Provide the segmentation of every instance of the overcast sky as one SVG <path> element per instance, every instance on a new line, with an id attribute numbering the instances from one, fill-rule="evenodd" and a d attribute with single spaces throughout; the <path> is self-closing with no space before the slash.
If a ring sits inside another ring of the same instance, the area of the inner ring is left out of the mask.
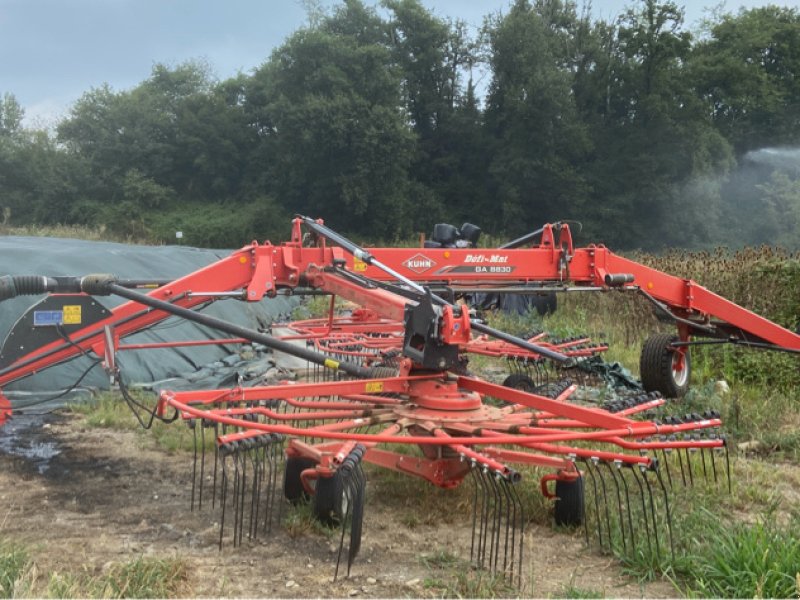
<path id="1" fill-rule="evenodd" d="M 65 114 L 71 104 L 89 89 L 107 83 L 117 90 L 129 89 L 147 78 L 154 63 L 176 64 L 189 59 L 205 59 L 218 77 L 223 79 L 242 71 L 247 73 L 265 61 L 272 49 L 305 22 L 305 11 L 300 0 L 0 0 L 0 95 L 11 91 L 25 108 L 27 124 L 47 125 Z M 437 15 L 461 18 L 476 27 L 487 13 L 506 9 L 511 0 L 423 0 Z M 592 0 L 593 13 L 608 20 L 631 3 L 627 0 Z M 688 25 L 697 22 L 703 15 L 705 6 L 716 4 L 715 0 L 685 1 Z M 741 5 L 754 6 L 770 3 L 766 0 L 727 0 L 726 9 L 735 10 Z M 798 7 L 800 0 L 774 0 L 773 4 Z M 321 0 L 323 5 L 335 4 L 334 0 Z"/>

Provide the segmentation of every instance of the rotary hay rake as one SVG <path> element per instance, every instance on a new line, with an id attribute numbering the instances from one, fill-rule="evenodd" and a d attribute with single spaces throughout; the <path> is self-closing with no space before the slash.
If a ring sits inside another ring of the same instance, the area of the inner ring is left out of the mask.
<path id="1" fill-rule="evenodd" d="M 669 489 L 704 479 L 730 484 L 730 463 L 718 413 L 665 415 L 663 392 L 675 397 L 688 385 L 688 348 L 694 337 L 797 352 L 800 337 L 695 285 L 615 256 L 599 245 L 575 250 L 567 225 L 543 227 L 538 246 L 480 251 L 470 248 L 380 249 L 366 251 L 311 218 L 296 218 L 290 242 L 279 246 L 255 243 L 208 267 L 173 282 L 133 282 L 106 275 L 76 277 L 0 276 L 0 299 L 27 294 L 55 293 L 29 311 L 58 308 L 76 314 L 90 296 L 116 294 L 129 302 L 81 322 L 57 322 L 45 331 L 26 315 L 9 335 L 19 348 L 3 348 L 0 387 L 87 352 L 96 354 L 131 402 L 116 360 L 123 337 L 175 315 L 236 336 L 217 343 L 252 341 L 308 361 L 313 381 L 233 389 L 161 393 L 153 417 L 186 420 L 195 432 L 192 504 L 220 510 L 220 546 L 228 538 L 236 545 L 269 532 L 285 503 L 310 500 L 317 519 L 341 526 L 340 560 L 347 540 L 347 572 L 359 550 L 366 498 L 364 461 L 452 489 L 469 478 L 472 496 L 470 559 L 477 565 L 521 583 L 526 516 L 520 490 L 524 477 L 544 469 L 539 485 L 544 496 L 553 499 L 556 524 L 582 527 L 604 547 L 620 553 L 658 556 L 675 550 Z M 676 322 L 679 336 L 657 334 L 645 343 L 641 365 L 645 388 L 592 407 L 574 400 L 577 386 L 562 376 L 521 389 L 486 382 L 467 374 L 463 357 L 468 351 L 507 357 L 521 366 L 547 360 L 568 371 L 606 349 L 588 340 L 549 341 L 539 335 L 520 340 L 472 318 L 467 311 L 431 291 L 443 287 L 453 293 L 535 291 L 613 290 L 645 294 L 660 315 Z M 348 318 L 296 324 L 296 331 L 283 339 L 221 321 L 192 309 L 215 299 L 232 296 L 254 302 L 282 290 L 338 295 L 364 307 Z M 215 439 L 214 459 L 206 458 L 206 436 Z M 310 247 L 303 243 L 303 226 L 316 238 Z M 10 416 L 11 405 L 1 396 L 4 417 Z M 211 470 L 212 491 L 203 489 Z"/>

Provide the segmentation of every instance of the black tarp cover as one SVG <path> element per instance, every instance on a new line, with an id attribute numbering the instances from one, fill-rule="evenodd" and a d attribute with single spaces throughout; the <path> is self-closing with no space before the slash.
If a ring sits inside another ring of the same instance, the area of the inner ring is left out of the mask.
<path id="1" fill-rule="evenodd" d="M 80 276 L 92 273 L 112 273 L 123 279 L 177 279 L 227 256 L 231 251 L 202 249 L 178 246 L 149 246 L 55 238 L 11 236 L 0 236 L 0 275 Z M 241 367 L 238 357 L 239 346 L 222 347 L 210 345 L 186 348 L 126 351 L 119 353 L 119 361 L 127 381 L 139 383 L 150 383 L 168 379 L 176 389 L 190 387 L 211 387 L 230 379 L 231 367 Z M 289 315 L 298 300 L 291 298 L 280 297 L 252 303 L 229 299 L 215 302 L 203 309 L 204 313 L 250 328 L 262 327 Z M 41 393 L 68 388 L 92 365 L 87 357 L 79 357 L 73 360 L 11 384 L 3 390 L 12 401 L 33 392 Z M 229 337 L 196 324 L 173 317 L 143 332 L 126 337 L 124 343 L 146 343 L 164 341 L 204 339 L 210 337 Z M 23 296 L 0 303 L 0 340 L 4 340 L 16 321 L 42 297 Z M 94 367 L 80 385 L 84 388 L 108 388 L 108 377 L 100 367 Z M 124 302 L 121 298 L 111 296 L 97 298 L 105 307 L 111 308 Z M 248 352 L 257 364 L 265 361 L 259 352 Z"/>

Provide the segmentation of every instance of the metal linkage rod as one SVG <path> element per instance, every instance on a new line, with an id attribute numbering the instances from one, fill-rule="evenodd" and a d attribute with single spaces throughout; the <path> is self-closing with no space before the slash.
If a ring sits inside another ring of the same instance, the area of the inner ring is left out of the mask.
<path id="1" fill-rule="evenodd" d="M 371 266 L 378 268 L 419 293 L 425 295 L 429 292 L 422 286 L 404 276 L 378 261 L 372 254 L 338 233 L 308 217 L 297 215 L 309 229 L 337 244 L 356 258 Z M 535 344 L 493 328 L 478 321 L 469 319 L 473 329 L 558 362 L 565 363 L 571 361 L 570 357 L 550 349 Z M 451 306 L 460 310 L 460 307 L 454 305 L 437 295 L 431 294 L 432 299 L 439 305 Z"/>
<path id="2" fill-rule="evenodd" d="M 340 370 L 355 377 L 366 378 L 371 377 L 371 370 L 356 364 L 337 361 L 323 354 L 278 339 L 272 336 L 227 322 L 208 315 L 201 314 L 189 309 L 171 304 L 110 282 L 106 286 L 108 292 L 136 302 L 227 333 L 262 344 L 273 349 L 334 370 Z"/>

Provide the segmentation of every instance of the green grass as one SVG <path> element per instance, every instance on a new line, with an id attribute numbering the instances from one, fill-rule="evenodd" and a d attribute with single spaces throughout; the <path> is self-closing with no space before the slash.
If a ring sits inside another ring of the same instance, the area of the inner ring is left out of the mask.
<path id="1" fill-rule="evenodd" d="M 500 598 L 519 597 L 523 594 L 516 586 L 501 576 L 488 572 L 473 569 L 469 563 L 445 549 L 439 548 L 432 552 L 420 555 L 419 562 L 428 569 L 431 574 L 424 581 L 424 587 L 442 597 L 469 598 Z"/>
<path id="2" fill-rule="evenodd" d="M 27 549 L 18 544 L 4 540 L 0 540 L 0 598 L 13 598 L 28 595 L 32 583 L 33 565 Z"/>
<path id="3" fill-rule="evenodd" d="M 162 559 L 141 557 L 131 561 L 113 564 L 107 572 L 100 575 L 76 574 L 63 574 L 53 573 L 47 583 L 46 597 L 53 598 L 169 598 L 184 595 L 184 589 L 187 583 L 188 571 L 187 567 L 180 559 Z"/>
<path id="4" fill-rule="evenodd" d="M 137 432 L 144 436 L 143 441 L 153 440 L 158 447 L 169 452 L 185 452 L 193 450 L 193 431 L 181 418 L 171 423 L 164 423 L 155 418 L 150 430 L 144 430 L 120 394 L 115 392 L 102 392 L 87 402 L 71 405 L 71 411 L 85 416 L 86 424 L 91 427 Z M 145 406 L 151 407 L 155 405 L 155 396 L 149 393 L 133 391 L 134 397 Z M 205 450 L 213 450 L 214 444 L 213 430 L 205 430 Z M 149 422 L 149 414 L 137 408 L 144 422 Z M 198 425 L 197 433 L 199 444 L 201 432 Z"/>
<path id="5" fill-rule="evenodd" d="M 800 598 L 800 538 L 797 534 L 800 521 L 787 528 L 779 527 L 768 515 L 755 524 L 735 523 L 710 519 L 706 536 L 695 541 L 696 551 L 687 564 L 686 590 L 689 595 L 701 597 L 752 598 Z"/>
<path id="6" fill-rule="evenodd" d="M 55 572 L 44 578 L 27 548 L 19 544 L 0 539 L 0 598 L 34 597 L 55 598 L 168 598 L 185 595 L 188 578 L 188 568 L 182 560 L 175 558 L 164 559 L 148 557 L 141 557 L 127 562 L 113 563 L 103 574 L 93 574 L 91 567 L 85 566 L 78 572 Z"/>

